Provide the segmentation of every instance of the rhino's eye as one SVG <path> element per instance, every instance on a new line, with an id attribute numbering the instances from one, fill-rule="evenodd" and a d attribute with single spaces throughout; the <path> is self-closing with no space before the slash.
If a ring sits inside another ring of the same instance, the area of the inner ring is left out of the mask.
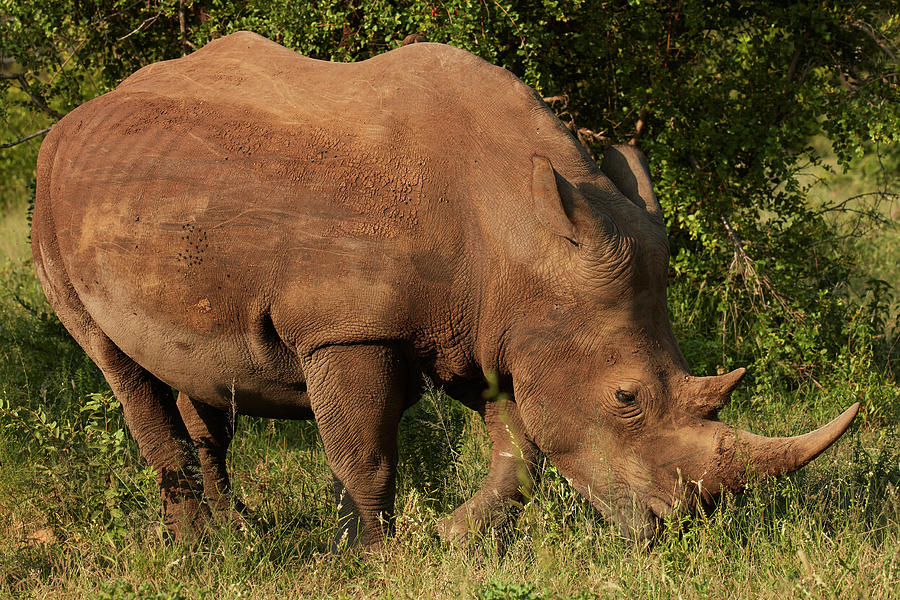
<path id="1" fill-rule="evenodd" d="M 636 399 L 634 393 L 629 392 L 619 389 L 621 390 L 617 390 L 615 394 L 618 401 L 626 405 L 631 405 L 635 403 Z"/>

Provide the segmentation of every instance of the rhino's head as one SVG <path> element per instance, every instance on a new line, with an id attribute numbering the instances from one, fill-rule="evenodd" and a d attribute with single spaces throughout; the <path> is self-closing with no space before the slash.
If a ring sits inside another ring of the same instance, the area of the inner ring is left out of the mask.
<path id="1" fill-rule="evenodd" d="M 722 490 L 742 491 L 749 478 L 785 474 L 802 467 L 831 445 L 847 428 L 858 410 L 858 403 L 820 430 L 793 438 L 768 438 L 737 430 L 715 419 L 744 374 L 744 369 L 712 377 L 692 377 L 672 332 L 665 307 L 668 248 L 660 207 L 653 192 L 643 155 L 634 147 L 618 147 L 607 152 L 603 165 L 604 175 L 575 187 L 556 173 L 545 158 L 534 156 L 532 190 L 536 217 L 542 226 L 542 258 L 526 269 L 537 300 L 524 309 L 509 333 L 508 350 L 515 397 L 529 434 L 565 476 L 629 537 L 646 540 L 656 534 L 660 518 L 674 512 L 690 512 L 711 505 Z"/>

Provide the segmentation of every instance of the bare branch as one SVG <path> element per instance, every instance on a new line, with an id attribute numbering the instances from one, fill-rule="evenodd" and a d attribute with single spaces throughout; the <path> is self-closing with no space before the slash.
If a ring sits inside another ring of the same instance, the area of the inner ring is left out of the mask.
<path id="1" fill-rule="evenodd" d="M 605 134 L 605 132 L 598 133 L 586 128 L 579 128 L 577 131 L 579 138 L 585 138 L 593 140 L 601 143 L 605 142 L 609 142 L 610 140 Z"/>
<path id="2" fill-rule="evenodd" d="M 504 13 L 509 21 L 515 26 L 521 41 L 521 45 L 523 48 L 526 44 L 526 40 L 525 37 L 522 33 L 521 29 L 518 23 L 513 19 L 505 8 L 496 0 L 494 0 L 494 4 Z M 529 57 L 531 54 L 530 50 L 528 53 Z"/>
<path id="3" fill-rule="evenodd" d="M 186 45 L 186 28 L 184 8 L 184 0 L 179 0 L 179 10 L 178 14 L 179 18 L 179 23 L 180 39 L 182 46 L 182 56 L 187 55 L 184 48 Z"/>
<path id="4" fill-rule="evenodd" d="M 557 102 L 562 102 L 566 106 L 569 100 L 567 95 L 563 95 L 559 96 L 544 97 L 542 98 L 547 104 L 551 104 Z"/>
<path id="5" fill-rule="evenodd" d="M 794 80 L 798 63 L 810 34 L 810 26 L 807 26 L 804 31 L 801 41 L 797 44 L 786 75 L 786 81 L 790 83 Z M 800 77 L 801 81 L 804 77 Z"/>
<path id="6" fill-rule="evenodd" d="M 156 21 L 162 13 L 158 12 L 157 14 L 147 18 L 133 30 L 129 33 L 119 38 L 118 37 L 118 41 L 122 41 L 141 31 L 144 28 L 150 25 Z"/>
<path id="7" fill-rule="evenodd" d="M 880 191 L 862 193 L 849 197 L 837 203 L 824 205 L 821 209 L 812 213 L 817 216 L 830 212 L 860 212 L 858 213 L 869 215 L 871 211 L 862 211 L 858 209 L 847 208 L 847 205 L 852 202 L 870 198 L 874 198 L 879 201 L 890 199 L 895 200 L 900 198 L 900 194 L 891 192 Z M 878 215 L 870 214 L 873 218 L 878 219 Z"/>
<path id="8" fill-rule="evenodd" d="M 57 119 L 61 119 L 64 115 L 50 107 L 40 95 L 32 91 L 23 74 L 0 74 L 0 79 L 16 80 L 22 89 L 31 99 L 33 103 L 47 113 Z"/>
<path id="9" fill-rule="evenodd" d="M 734 250 L 734 258 L 731 266 L 741 274 L 745 286 L 751 294 L 751 301 L 754 296 L 759 298 L 765 306 L 766 301 L 764 291 L 768 292 L 781 306 L 786 312 L 798 320 L 803 321 L 802 315 L 791 309 L 785 300 L 775 289 L 768 277 L 757 272 L 744 247 L 743 241 L 736 233 L 726 215 L 722 213 L 720 217 Z"/>
<path id="10" fill-rule="evenodd" d="M 851 23 L 869 35 L 872 39 L 893 61 L 897 61 L 897 56 L 888 45 L 887 41 L 880 38 L 870 24 L 858 20 Z"/>
<path id="11" fill-rule="evenodd" d="M 50 127 L 47 127 L 14 141 L 14 142 L 4 144 L 0 144 L 0 149 L 4 149 L 9 148 L 22 143 L 46 133 L 50 130 Z"/>
<path id="12" fill-rule="evenodd" d="M 81 48 L 87 40 L 85 39 L 81 41 L 60 66 L 54 74 L 49 80 L 48 85 L 52 85 L 56 78 L 75 55 Z"/>
<path id="13" fill-rule="evenodd" d="M 639 113 L 635 128 L 635 132 L 631 139 L 628 141 L 628 145 L 636 146 L 640 137 L 644 133 L 646 126 L 646 120 L 648 112 L 646 107 L 643 107 Z"/>
<path id="14" fill-rule="evenodd" d="M 549 105 L 560 103 L 559 109 L 554 109 L 558 118 L 565 125 L 581 144 L 591 158 L 595 159 L 590 146 L 591 141 L 603 143 L 609 143 L 610 139 L 604 134 L 607 132 L 596 132 L 587 128 L 577 126 L 573 115 L 568 109 L 569 98 L 567 94 L 559 96 L 542 97 L 542 99 Z"/>
<path id="15" fill-rule="evenodd" d="M 693 169 L 699 173 L 702 173 L 703 171 L 697 159 L 693 154 L 689 154 L 688 157 L 689 160 Z"/>

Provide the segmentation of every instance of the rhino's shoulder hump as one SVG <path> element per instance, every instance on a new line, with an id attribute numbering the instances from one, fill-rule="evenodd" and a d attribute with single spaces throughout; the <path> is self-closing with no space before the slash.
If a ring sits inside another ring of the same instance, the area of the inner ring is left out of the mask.
<path id="1" fill-rule="evenodd" d="M 503 97 L 507 102 L 516 98 L 518 104 L 536 105 L 542 103 L 532 88 L 521 81 L 510 71 L 492 64 L 472 53 L 453 46 L 436 43 L 418 43 L 408 45 L 367 60 L 359 64 L 372 63 L 373 67 L 389 64 L 393 77 L 399 80 L 427 79 L 441 89 L 443 94 L 462 98 L 468 95 L 479 109 L 483 109 L 483 96 Z"/>
<path id="2" fill-rule="evenodd" d="M 276 75 L 305 69 L 304 63 L 323 63 L 306 57 L 252 32 L 242 31 L 213 40 L 195 52 L 182 58 L 158 62 L 143 67 L 127 78 L 116 88 L 118 92 L 143 92 L 172 97 L 217 97 L 219 101 L 227 99 L 220 94 L 230 87 L 263 89 L 267 87 L 266 80 Z"/>
<path id="3" fill-rule="evenodd" d="M 401 112 L 445 108 L 450 99 L 456 111 L 483 111 L 486 98 L 515 110 L 532 109 L 542 103 L 533 90 L 509 72 L 459 48 L 437 43 L 412 44 L 356 63 L 338 63 L 309 58 L 252 32 L 242 31 L 212 41 L 186 57 L 152 64 L 142 68 L 121 83 L 115 91 L 121 93 L 142 93 L 171 98 L 197 98 L 220 104 L 251 105 L 273 112 L 296 111 L 298 106 L 310 103 L 334 102 L 334 107 L 346 102 L 363 106 L 374 103 L 373 90 L 378 90 L 378 106 L 385 107 L 384 96 L 395 91 L 408 98 L 409 102 L 389 103 L 393 110 Z"/>

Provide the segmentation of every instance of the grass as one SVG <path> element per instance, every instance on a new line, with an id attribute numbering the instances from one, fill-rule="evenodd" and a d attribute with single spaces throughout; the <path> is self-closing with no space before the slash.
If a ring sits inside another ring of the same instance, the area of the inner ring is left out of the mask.
<path id="1" fill-rule="evenodd" d="M 20 207 L 0 217 L 0 235 L 7 258 L 0 268 L 0 469 L 0 598 L 372 598 L 736 598 L 740 597 L 889 598 L 900 596 L 900 445 L 897 434 L 899 388 L 849 350 L 821 387 L 809 386 L 760 403 L 742 390 L 722 419 L 765 435 L 792 434 L 825 422 L 856 399 L 866 407 L 854 427 L 833 449 L 793 476 L 753 486 L 747 494 L 729 498 L 713 514 L 684 528 L 673 522 L 651 550 L 642 550 L 619 539 L 549 464 L 543 464 L 541 482 L 514 529 L 486 535 L 466 546 L 442 546 L 436 535 L 438 520 L 475 491 L 487 469 L 487 437 L 478 419 L 439 393 L 430 394 L 403 418 L 397 532 L 380 556 L 329 555 L 326 548 L 336 526 L 329 474 L 314 423 L 241 419 L 230 457 L 237 491 L 257 515 L 246 533 L 223 527 L 197 545 L 166 544 L 158 536 L 159 498 L 152 472 L 139 461 L 134 443 L 123 431 L 121 412 L 98 371 L 56 321 L 32 274 L 23 232 L 24 208 Z"/>
<path id="2" fill-rule="evenodd" d="M 4 211 L 0 210 L 0 260 L 20 263 L 28 259 L 31 252 L 29 242 L 29 224 L 26 218 L 27 204 L 23 200 Z"/>
<path id="3" fill-rule="evenodd" d="M 843 254 L 865 265 L 872 278 L 884 281 L 891 296 L 888 300 L 895 322 L 887 323 L 885 334 L 897 338 L 900 333 L 900 324 L 895 321 L 900 312 L 900 261 L 896 250 L 900 247 L 900 176 L 900 155 L 896 152 L 872 152 L 856 160 L 850 169 L 841 171 L 826 139 L 819 137 L 812 143 L 825 158 L 822 167 L 812 170 L 807 176 L 818 183 L 810 189 L 809 202 L 816 207 L 842 205 L 854 212 L 832 212 L 829 219 L 843 226 L 847 235 L 842 250 Z M 855 218 L 865 213 L 879 215 L 884 221 L 884 225 L 873 227 L 866 224 L 872 220 Z M 864 282 L 855 282 L 857 289 L 861 289 Z"/>

